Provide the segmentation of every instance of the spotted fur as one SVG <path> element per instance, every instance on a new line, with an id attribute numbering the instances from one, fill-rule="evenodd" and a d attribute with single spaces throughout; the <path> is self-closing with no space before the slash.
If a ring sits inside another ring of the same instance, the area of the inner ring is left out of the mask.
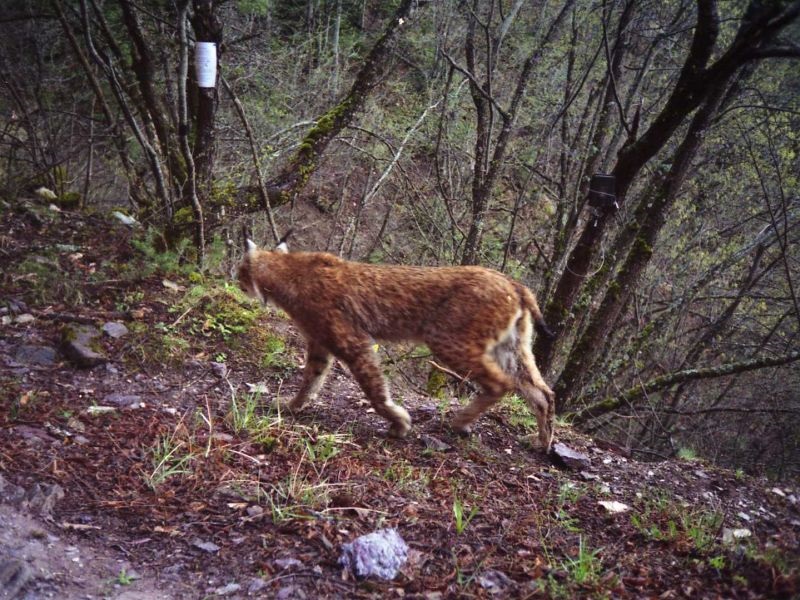
<path id="1" fill-rule="evenodd" d="M 248 240 L 246 255 L 238 269 L 239 287 L 254 299 L 273 302 L 288 313 L 307 339 L 307 356 L 301 387 L 287 408 L 296 411 L 316 397 L 335 357 L 345 363 L 378 414 L 389 420 L 391 436 L 404 437 L 412 425 L 407 410 L 393 402 L 374 348 L 374 341 L 412 341 L 426 344 L 443 365 L 478 384 L 482 390 L 470 404 L 455 414 L 451 424 L 457 431 L 468 432 L 479 416 L 506 394 L 515 391 L 524 398 L 537 419 L 539 444 L 548 451 L 553 439 L 554 395 L 541 376 L 530 349 L 534 324 L 540 333 L 548 332 L 533 292 L 499 272 L 478 266 L 432 267 L 372 265 L 347 261 L 326 253 L 289 253 L 284 242 L 276 251 L 260 251 Z"/>

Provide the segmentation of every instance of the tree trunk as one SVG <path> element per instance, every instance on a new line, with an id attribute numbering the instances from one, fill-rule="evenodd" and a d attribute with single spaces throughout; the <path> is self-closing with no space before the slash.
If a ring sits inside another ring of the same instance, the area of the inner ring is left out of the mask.
<path id="1" fill-rule="evenodd" d="M 320 158 L 330 142 L 345 126 L 349 124 L 372 90 L 379 82 L 385 72 L 398 38 L 401 27 L 407 20 L 416 4 L 416 0 L 403 0 L 382 36 L 371 50 L 346 97 L 334 107 L 316 120 L 315 126 L 306 134 L 297 153 L 277 175 L 268 182 L 267 186 L 271 204 L 275 207 L 286 203 L 296 196 L 305 186 L 311 176 L 318 168 Z"/>
<path id="2" fill-rule="evenodd" d="M 727 88 L 723 86 L 714 91 L 694 118 L 685 138 L 675 153 L 670 171 L 641 201 L 629 226 L 637 229 L 635 241 L 614 281 L 610 285 L 600 306 L 571 352 L 560 378 L 555 387 L 559 408 L 568 405 L 577 389 L 587 376 L 610 335 L 619 315 L 628 302 L 629 297 L 637 287 L 643 273 L 652 256 L 652 250 L 659 232 L 666 221 L 667 213 L 678 193 L 705 132 L 716 112 Z"/>

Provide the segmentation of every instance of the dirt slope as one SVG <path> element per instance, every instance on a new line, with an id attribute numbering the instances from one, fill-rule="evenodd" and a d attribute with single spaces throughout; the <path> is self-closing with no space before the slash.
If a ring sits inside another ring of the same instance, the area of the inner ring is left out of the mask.
<path id="1" fill-rule="evenodd" d="M 536 429 L 522 406 L 510 400 L 482 419 L 471 439 L 457 437 L 447 428 L 447 415 L 458 400 L 435 400 L 423 395 L 425 356 L 390 348 L 392 383 L 416 422 L 408 440 L 386 439 L 384 423 L 368 409 L 348 374 L 337 365 L 320 401 L 294 420 L 274 411 L 271 399 L 288 397 L 297 388 L 302 353 L 296 333 L 283 317 L 251 306 L 218 280 L 200 276 L 137 240 L 143 236 L 102 215 L 90 217 L 56 212 L 29 199 L 0 208 L 0 595 L 23 598 L 386 597 L 448 598 L 469 597 L 760 598 L 798 595 L 798 488 L 721 470 L 699 461 L 639 463 L 608 444 L 595 442 L 561 425 L 557 440 L 586 455 L 586 465 L 565 469 L 529 447 L 525 439 Z M 386 526 L 396 528 L 410 548 L 408 561 L 393 581 L 357 580 L 338 563 L 343 543 Z M 63 352 L 80 326 L 95 326 L 98 336 L 86 342 L 100 364 L 80 369 Z"/>

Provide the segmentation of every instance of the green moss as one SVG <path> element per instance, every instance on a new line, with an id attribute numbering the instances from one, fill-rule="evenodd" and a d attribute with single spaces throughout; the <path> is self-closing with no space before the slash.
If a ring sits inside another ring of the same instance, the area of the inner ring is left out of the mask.
<path id="1" fill-rule="evenodd" d="M 173 215 L 172 223 L 176 226 L 180 226 L 190 224 L 194 222 L 194 214 L 192 208 L 187 206 L 188 207 L 183 207 L 177 210 Z"/>
<path id="2" fill-rule="evenodd" d="M 80 208 L 82 204 L 82 195 L 77 192 L 65 192 L 58 197 L 57 202 L 60 207 L 68 210 L 72 210 Z"/>
<path id="3" fill-rule="evenodd" d="M 446 397 L 447 387 L 447 377 L 445 373 L 438 369 L 431 367 L 426 384 L 426 391 L 430 397 L 437 399 L 442 400 Z"/>
<path id="4" fill-rule="evenodd" d="M 648 257 L 652 256 L 653 252 L 652 246 L 644 239 L 638 235 L 634 242 L 634 247 L 635 251 L 643 256 Z"/>

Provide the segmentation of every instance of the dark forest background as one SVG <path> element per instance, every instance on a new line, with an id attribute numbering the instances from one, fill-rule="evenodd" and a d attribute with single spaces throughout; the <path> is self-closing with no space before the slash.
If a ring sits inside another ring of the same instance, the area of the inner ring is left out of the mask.
<path id="1" fill-rule="evenodd" d="M 306 1 L 6 0 L 0 10 L 0 190 L 7 199 L 45 187 L 62 210 L 129 214 L 141 224 L 141 234 L 164 249 L 177 248 L 200 270 L 227 273 L 233 259 L 217 261 L 243 223 L 253 225 L 265 244 L 294 226 L 294 248 L 332 252 L 354 260 L 410 264 L 481 264 L 501 270 L 534 288 L 557 337 L 535 342 L 536 360 L 557 392 L 560 416 L 645 458 L 700 455 L 716 462 L 783 478 L 800 472 L 798 246 L 800 215 L 800 2 L 687 0 L 527 1 Z M 198 89 L 193 72 L 194 43 L 199 40 L 218 43 L 219 75 L 216 89 Z M 601 172 L 616 177 L 616 202 L 589 202 L 590 177 Z"/>

